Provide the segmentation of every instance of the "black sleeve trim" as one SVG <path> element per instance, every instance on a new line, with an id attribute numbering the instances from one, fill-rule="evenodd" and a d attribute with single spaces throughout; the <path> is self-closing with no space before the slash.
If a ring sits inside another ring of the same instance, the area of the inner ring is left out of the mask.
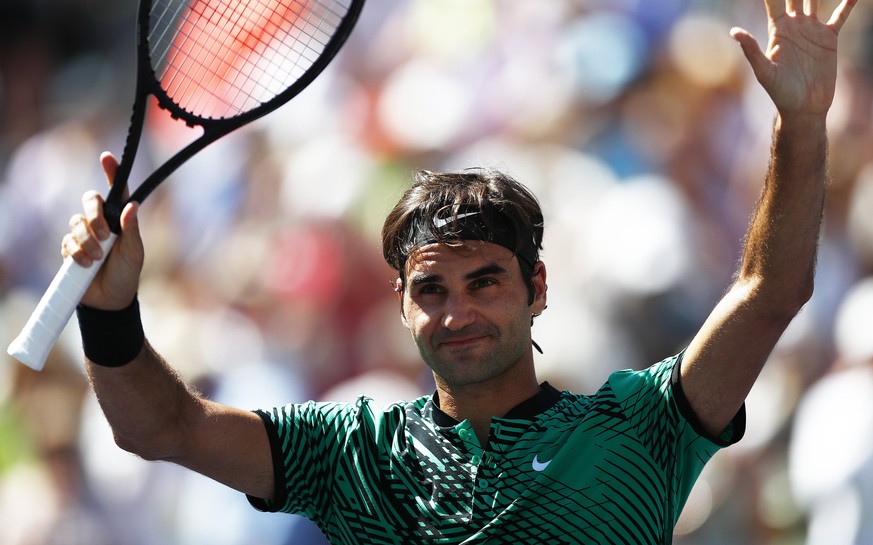
<path id="1" fill-rule="evenodd" d="M 281 477 L 283 473 L 282 454 L 279 439 L 277 435 L 275 427 L 268 412 L 260 410 L 255 410 L 254 413 L 260 417 L 265 426 L 269 441 L 273 466 L 274 482 L 274 500 L 268 500 L 247 495 L 246 496 L 249 502 L 255 509 L 265 512 L 276 512 L 287 503 L 287 491 L 284 481 Z"/>
<path id="2" fill-rule="evenodd" d="M 736 443 L 744 436 L 746 425 L 746 409 L 744 403 L 731 421 L 731 432 L 729 437 L 725 438 L 724 433 L 720 436 L 712 435 L 704 429 L 683 391 L 680 379 L 683 354 L 679 355 L 674 365 L 671 376 L 671 385 L 675 402 L 680 413 L 690 424 L 692 428 L 697 434 L 722 447 L 726 447 Z"/>

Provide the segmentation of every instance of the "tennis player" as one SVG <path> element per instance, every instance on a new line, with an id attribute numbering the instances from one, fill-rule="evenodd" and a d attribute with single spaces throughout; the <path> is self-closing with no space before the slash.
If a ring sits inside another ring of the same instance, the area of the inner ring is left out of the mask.
<path id="1" fill-rule="evenodd" d="M 782 332 L 811 295 L 826 182 L 827 142 L 825 118 L 834 96 L 838 34 L 857 0 L 843 0 L 827 23 L 818 19 L 819 0 L 765 0 L 770 35 L 765 52 L 744 29 L 730 31 L 777 108 L 769 171 L 745 241 L 743 259 L 732 285 L 685 350 L 644 370 L 615 372 L 593 396 L 570 393 L 537 381 L 530 321 L 547 307 L 547 266 L 539 259 L 544 219 L 534 196 L 520 184 L 499 172 L 476 169 L 453 173 L 421 172 L 385 221 L 382 238 L 385 259 L 397 270 L 396 290 L 402 319 L 436 381 L 435 394 L 381 409 L 362 396 L 356 403 L 309 403 L 252 411 L 221 405 L 196 395 L 145 340 L 135 298 L 144 255 L 133 203 L 124 210 L 120 240 L 83 299 L 78 312 L 90 379 L 120 446 L 146 459 L 173 461 L 246 493 L 256 509 L 305 514 L 336 544 L 667 543 L 689 493 L 703 466 L 719 449 L 740 440 L 744 430 L 744 400 Z M 107 230 L 97 193 L 89 193 L 63 244 L 63 253 L 88 266 Z M 115 159 L 105 154 L 101 160 L 110 180 L 115 172 Z"/>

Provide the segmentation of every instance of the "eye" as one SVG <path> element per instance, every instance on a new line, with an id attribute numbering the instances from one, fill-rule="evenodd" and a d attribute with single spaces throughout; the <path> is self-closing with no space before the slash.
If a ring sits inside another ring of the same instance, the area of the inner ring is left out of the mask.
<path id="1" fill-rule="evenodd" d="M 428 284 L 421 286 L 418 290 L 418 294 L 423 295 L 428 295 L 439 294 L 444 293 L 445 290 L 440 286 L 436 284 Z"/>
<path id="2" fill-rule="evenodd" d="M 490 277 L 484 277 L 475 279 L 471 284 L 472 289 L 481 289 L 496 285 L 497 281 Z"/>

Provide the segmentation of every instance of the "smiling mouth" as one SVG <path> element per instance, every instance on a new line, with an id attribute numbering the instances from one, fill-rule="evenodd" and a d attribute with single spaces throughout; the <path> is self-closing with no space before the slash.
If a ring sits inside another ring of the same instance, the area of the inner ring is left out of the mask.
<path id="1" fill-rule="evenodd" d="M 440 342 L 440 345 L 445 346 L 451 348 L 462 348 L 476 344 L 483 340 L 488 336 L 481 336 L 458 338 L 447 339 Z"/>

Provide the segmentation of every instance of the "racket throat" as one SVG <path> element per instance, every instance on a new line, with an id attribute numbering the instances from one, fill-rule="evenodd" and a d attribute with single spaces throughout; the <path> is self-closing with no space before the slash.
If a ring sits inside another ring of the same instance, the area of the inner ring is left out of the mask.
<path id="1" fill-rule="evenodd" d="M 104 216 L 108 224 L 110 229 L 114 234 L 119 235 L 121 234 L 121 227 L 120 218 L 123 208 L 123 204 L 121 207 L 110 200 L 104 202 L 103 208 Z"/>

